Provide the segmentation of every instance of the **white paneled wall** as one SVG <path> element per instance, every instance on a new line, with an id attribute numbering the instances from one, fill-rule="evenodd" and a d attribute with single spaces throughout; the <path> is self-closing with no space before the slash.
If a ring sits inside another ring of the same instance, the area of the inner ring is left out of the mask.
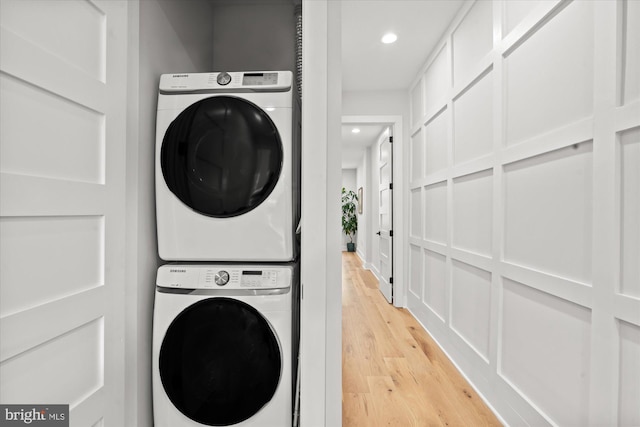
<path id="1" fill-rule="evenodd" d="M 431 119 L 424 127 L 425 141 L 424 139 L 425 146 L 424 173 L 428 176 L 433 176 L 437 172 L 444 171 L 447 167 L 447 144 L 445 143 L 448 133 L 448 111 L 444 110 Z"/>
<path id="2" fill-rule="evenodd" d="M 531 286 L 504 278 L 502 282 L 503 290 L 501 311 L 502 323 L 500 338 L 502 346 L 500 354 L 500 376 L 516 390 L 525 396 L 531 397 L 535 404 L 554 422 L 559 425 L 588 425 L 589 411 L 590 346 L 591 310 L 585 307 L 536 289 Z"/>
<path id="3" fill-rule="evenodd" d="M 640 1 L 504 1 L 496 0 L 472 2 L 462 10 L 415 80 L 407 95 L 411 106 L 411 132 L 409 165 L 408 306 L 505 422 L 511 425 L 640 425 L 640 115 Z"/>
<path id="4" fill-rule="evenodd" d="M 637 45 L 637 40 L 640 39 L 640 2 L 627 0 L 622 5 L 622 15 L 623 29 L 620 35 L 620 47 L 623 53 L 624 57 L 623 65 L 620 66 L 621 78 L 621 95 L 623 104 L 629 104 L 640 99 L 640 50 Z"/>
<path id="5" fill-rule="evenodd" d="M 124 425 L 125 349 L 124 345 L 125 293 L 125 218 L 126 190 L 124 172 L 126 165 L 127 46 L 128 10 L 126 2 L 101 1 L 3 0 L 0 4 L 0 82 L 2 95 L 0 109 L 0 236 L 0 401 L 4 404 L 70 404 L 70 426 L 88 426 L 104 422 L 108 425 Z"/>
<path id="6" fill-rule="evenodd" d="M 489 72 L 480 77 L 464 90 L 453 102 L 453 118 L 454 126 L 453 155 L 455 165 L 479 158 L 492 152 L 493 134 L 493 86 L 492 81 L 493 73 Z"/>
<path id="7" fill-rule="evenodd" d="M 619 322 L 620 344 L 619 350 L 620 360 L 618 396 L 625 396 L 623 399 L 618 398 L 618 410 L 620 415 L 619 424 L 622 425 L 634 426 L 639 424 L 639 409 L 637 404 L 640 400 L 640 328 L 636 325 L 621 321 Z"/>
<path id="8" fill-rule="evenodd" d="M 621 263 L 621 293 L 640 299 L 640 251 L 638 243 L 640 234 L 640 181 L 640 127 L 620 134 L 621 148 L 620 152 L 621 170 L 621 196 L 622 200 L 621 213 L 621 248 L 622 252 Z"/>
<path id="9" fill-rule="evenodd" d="M 453 226 L 452 247 L 490 257 L 492 252 L 492 208 L 493 176 L 491 170 L 487 170 L 467 175 L 453 179 L 453 212 L 452 216 Z"/>
<path id="10" fill-rule="evenodd" d="M 424 215 L 424 239 L 433 243 L 445 244 L 447 240 L 447 187 L 446 182 L 443 182 L 423 187 L 424 205 L 422 208 Z M 418 216 L 419 212 L 411 214 Z M 416 209 L 420 208 L 418 205 Z"/>
<path id="11" fill-rule="evenodd" d="M 416 295 L 422 294 L 422 303 L 426 306 L 438 317 L 440 321 L 444 321 L 447 312 L 446 305 L 447 300 L 446 277 L 446 257 L 440 253 L 426 249 L 423 249 L 423 256 L 424 277 L 421 283 L 419 274 L 417 277 L 412 290 Z M 419 268 L 414 272 L 419 273 Z"/>

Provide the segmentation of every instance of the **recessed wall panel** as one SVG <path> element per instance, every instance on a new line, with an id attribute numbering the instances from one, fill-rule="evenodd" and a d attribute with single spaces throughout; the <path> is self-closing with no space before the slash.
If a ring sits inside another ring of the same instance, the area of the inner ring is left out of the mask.
<path id="1" fill-rule="evenodd" d="M 5 361 L 0 364 L 0 394 L 5 404 L 44 403 L 67 403 L 73 406 L 104 385 L 104 369 L 103 362 L 104 334 L 103 319 L 96 320 Z"/>
<path id="2" fill-rule="evenodd" d="M 506 139 L 507 144 L 513 144 L 567 125 L 592 115 L 593 111 L 593 76 L 594 46 L 593 1 L 577 1 L 570 3 L 548 22 L 513 50 L 505 59 L 505 93 Z"/>
<path id="3" fill-rule="evenodd" d="M 2 73 L 0 73 L 0 113 L 3 125 L 0 131 L 2 143 L 2 156 L 0 156 L 0 167 L 3 172 L 51 178 L 104 184 L 104 161 L 105 139 L 104 116 L 70 101 Z"/>
<path id="4" fill-rule="evenodd" d="M 423 83 L 422 78 L 413 89 L 411 93 L 411 123 L 413 127 L 419 124 L 424 114 L 423 93 Z"/>
<path id="5" fill-rule="evenodd" d="M 422 239 L 422 205 L 421 188 L 411 190 L 410 196 L 410 236 L 415 238 Z"/>
<path id="6" fill-rule="evenodd" d="M 491 169 L 455 179 L 453 181 L 453 246 L 462 249 L 488 256 L 491 256 L 492 248 L 493 175 Z"/>
<path id="7" fill-rule="evenodd" d="M 423 174 L 422 170 L 423 164 L 423 134 L 422 129 L 411 137 L 411 151 L 410 155 L 411 159 L 411 180 L 413 181 L 422 178 Z"/>
<path id="8" fill-rule="evenodd" d="M 446 169 L 448 165 L 447 159 L 448 143 L 448 110 L 444 110 L 424 126 L 425 140 L 425 159 L 424 163 L 425 175 L 428 175 Z"/>
<path id="9" fill-rule="evenodd" d="M 454 85 L 462 84 L 464 79 L 470 77 L 470 72 L 478 65 L 480 60 L 486 56 L 493 48 L 492 10 L 493 6 L 493 2 L 487 1 L 477 1 L 453 34 L 453 55 Z"/>
<path id="10" fill-rule="evenodd" d="M 379 211 L 380 219 L 379 226 L 385 229 L 390 230 L 392 226 L 391 221 L 391 209 L 390 211 L 391 203 L 391 190 L 386 189 L 380 192 L 380 204 Z"/>
<path id="11" fill-rule="evenodd" d="M 0 20 L 2 26 L 34 44 L 43 48 L 95 78 L 104 82 L 105 71 L 106 35 L 106 17 L 92 2 L 85 0 L 69 1 L 30 0 L 2 0 L 2 12 Z"/>
<path id="12" fill-rule="evenodd" d="M 622 63 L 622 90 L 623 104 L 629 104 L 640 99 L 640 48 L 639 44 L 640 38 L 640 2 L 633 0 L 627 0 L 623 2 L 625 15 L 624 18 L 625 24 L 622 36 L 623 44 L 623 53 L 624 57 Z"/>
<path id="13" fill-rule="evenodd" d="M 502 2 L 504 9 L 504 15 L 505 23 L 503 36 L 507 36 L 518 24 L 538 6 L 542 3 L 542 0 L 510 0 L 508 1 Z"/>
<path id="14" fill-rule="evenodd" d="M 529 399 L 558 425 L 575 426 L 589 425 L 589 400 L 591 312 L 586 308 L 505 278 L 503 290 L 500 373 L 523 394 Z"/>
<path id="15" fill-rule="evenodd" d="M 424 223 L 424 227 L 425 239 L 431 241 L 445 244 L 447 237 L 447 182 L 439 183 L 424 187 L 424 212 L 425 216 Z"/>
<path id="16" fill-rule="evenodd" d="M 446 312 L 446 295 L 448 287 L 448 282 L 446 272 L 446 257 L 438 253 L 426 249 L 423 251 L 424 259 L 424 281 L 423 302 L 427 305 L 441 318 L 445 320 Z"/>
<path id="17" fill-rule="evenodd" d="M 104 281 L 104 223 L 102 217 L 0 217 L 0 254 L 0 284 L 0 316 L 4 316 L 91 288 L 102 285 Z"/>
<path id="18" fill-rule="evenodd" d="M 452 280 L 451 325 L 483 358 L 488 359 L 489 352 L 491 297 L 491 273 L 465 263 L 453 260 Z"/>
<path id="19" fill-rule="evenodd" d="M 385 165 L 380 168 L 380 184 L 385 184 L 385 185 L 392 182 L 391 169 L 391 163 L 387 162 Z"/>
<path id="20" fill-rule="evenodd" d="M 493 148 L 493 87 L 492 80 L 493 74 L 489 72 L 476 82 L 456 99 L 454 101 L 454 163 L 460 163 L 475 159 L 492 152 Z"/>
<path id="21" fill-rule="evenodd" d="M 380 163 L 387 163 L 387 164 L 391 162 L 391 145 L 389 141 L 389 128 L 381 135 L 384 135 L 380 143 L 379 148 L 379 157 Z M 386 175 L 389 176 L 391 175 Z"/>
<path id="22" fill-rule="evenodd" d="M 584 142 L 504 166 L 505 196 L 505 217 L 504 256 L 506 261 L 589 284 L 591 280 L 592 228 L 592 171 L 593 155 L 591 142 Z"/>
<path id="23" fill-rule="evenodd" d="M 620 344 L 619 377 L 619 388 L 618 425 L 623 426 L 635 426 L 640 425 L 640 389 L 640 327 L 623 321 L 619 321 Z"/>
<path id="24" fill-rule="evenodd" d="M 391 246 L 392 240 L 388 238 L 384 239 L 380 239 L 380 250 L 379 271 L 381 276 L 388 280 L 391 276 L 392 271 L 391 258 L 390 256 L 391 252 Z"/>
<path id="25" fill-rule="evenodd" d="M 621 210 L 622 214 L 621 225 L 621 293 L 640 298 L 640 127 L 624 133 L 621 137 Z"/>
<path id="26" fill-rule="evenodd" d="M 417 298 L 422 299 L 422 262 L 421 251 L 420 247 L 414 245 L 410 245 L 410 252 L 409 256 L 410 268 L 410 278 L 409 289 Z"/>
<path id="27" fill-rule="evenodd" d="M 425 113 L 429 114 L 441 108 L 447 102 L 447 98 L 451 86 L 450 79 L 449 62 L 447 56 L 447 50 L 445 45 L 439 52 L 425 73 L 423 80 L 424 81 L 425 101 Z"/>

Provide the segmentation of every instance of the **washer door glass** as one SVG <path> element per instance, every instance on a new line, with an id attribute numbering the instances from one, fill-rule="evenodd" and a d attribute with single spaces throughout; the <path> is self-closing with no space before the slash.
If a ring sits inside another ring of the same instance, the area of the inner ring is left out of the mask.
<path id="1" fill-rule="evenodd" d="M 240 301 L 227 298 L 208 298 L 190 306 L 176 317 L 166 332 L 159 354 L 159 369 L 162 384 L 171 402 L 187 417 L 201 424 L 213 426 L 224 426 L 236 424 L 250 418 L 271 400 L 277 388 L 281 374 L 282 361 L 278 341 L 268 322 L 252 307 Z"/>
<path id="2" fill-rule="evenodd" d="M 168 188 L 185 204 L 201 214 L 222 218 L 241 215 L 255 208 L 263 202 L 273 190 L 282 171 L 283 151 L 281 140 L 275 124 L 263 110 L 247 100 L 226 96 L 216 96 L 196 102 L 183 111 L 170 125 L 165 134 L 161 149 L 161 169 Z"/>

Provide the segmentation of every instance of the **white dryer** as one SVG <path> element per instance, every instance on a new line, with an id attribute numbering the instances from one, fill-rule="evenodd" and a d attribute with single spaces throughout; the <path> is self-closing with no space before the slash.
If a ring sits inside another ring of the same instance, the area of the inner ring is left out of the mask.
<path id="1" fill-rule="evenodd" d="M 163 260 L 180 261 L 217 261 L 286 262 L 294 259 L 295 230 L 299 216 L 299 164 L 298 116 L 294 103 L 294 92 L 291 71 L 253 72 L 166 74 L 160 78 L 156 132 L 156 207 L 159 255 Z"/>
<path id="2" fill-rule="evenodd" d="M 214 426 L 254 427 L 284 427 L 292 425 L 292 362 L 291 357 L 293 266 L 226 265 L 169 265 L 158 268 L 153 324 L 152 365 L 154 419 L 156 427 L 191 427 Z"/>

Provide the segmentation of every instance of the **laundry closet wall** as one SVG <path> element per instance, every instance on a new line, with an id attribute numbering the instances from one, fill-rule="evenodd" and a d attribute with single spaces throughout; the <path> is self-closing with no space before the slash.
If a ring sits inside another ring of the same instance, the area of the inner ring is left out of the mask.
<path id="1" fill-rule="evenodd" d="M 254 71 L 285 70 L 295 72 L 296 68 L 295 57 L 295 44 L 296 38 L 294 8 L 294 0 L 274 0 L 266 1 L 244 0 L 213 0 L 213 71 Z"/>
<path id="2" fill-rule="evenodd" d="M 495 410 L 511 425 L 640 425 L 640 273 L 638 266 L 640 239 L 640 174 L 640 2 L 634 1 L 475 1 L 463 9 L 410 88 L 411 116 L 409 268 L 408 306 Z"/>

